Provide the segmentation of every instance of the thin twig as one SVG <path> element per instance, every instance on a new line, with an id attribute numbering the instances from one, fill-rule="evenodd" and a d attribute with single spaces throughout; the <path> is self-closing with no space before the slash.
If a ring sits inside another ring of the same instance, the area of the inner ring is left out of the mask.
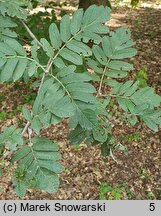
<path id="1" fill-rule="evenodd" d="M 41 43 L 31 31 L 28 27 L 24 22 L 25 21 L 20 20 L 23 25 L 26 29 L 29 34 L 33 40 L 35 40 L 40 47 L 42 47 L 42 44 Z"/>
<path id="2" fill-rule="evenodd" d="M 45 70 L 42 77 L 40 85 L 38 91 L 38 95 L 43 84 L 46 74 L 48 74 L 51 66 L 52 58 L 50 58 L 48 62 Z M 30 122 L 28 121 L 25 126 L 21 134 L 23 136 L 26 132 L 27 131 L 29 126 L 30 126 Z"/>
<path id="3" fill-rule="evenodd" d="M 59 54 L 62 49 L 66 46 L 66 44 L 70 42 L 76 35 L 74 36 L 71 38 L 70 39 L 67 43 L 63 45 L 59 51 L 58 51 L 54 57 L 55 58 L 50 58 L 47 64 L 46 69 L 42 68 L 43 70 L 43 74 L 40 85 L 38 91 L 38 95 L 43 84 L 45 77 L 49 72 L 51 67 L 52 67 L 53 62 Z M 25 23 L 21 20 L 20 20 L 21 22 L 24 26 L 31 37 L 31 38 L 35 40 L 40 47 L 42 47 L 42 45 L 36 37 L 31 31 Z M 24 128 L 21 134 L 23 136 L 26 132 L 30 124 L 30 122 L 27 122 L 27 123 Z M 79 31 L 77 34 L 78 34 L 81 32 Z"/>
<path id="4" fill-rule="evenodd" d="M 52 66 L 53 62 L 57 57 L 61 51 L 63 48 L 64 50 L 64 48 L 67 44 L 68 43 L 72 40 L 73 40 L 75 36 L 80 33 L 80 31 L 74 36 L 72 36 L 60 49 L 53 58 L 50 58 L 48 62 L 45 70 L 44 71 L 41 81 L 38 92 L 39 93 L 43 83 L 45 76 L 49 73 L 50 69 Z"/>
<path id="5" fill-rule="evenodd" d="M 46 75 L 49 73 L 52 61 L 52 58 L 50 58 L 47 64 L 45 71 L 44 70 L 43 74 L 40 85 L 38 91 L 38 95 L 42 86 Z"/>
<path id="6" fill-rule="evenodd" d="M 23 130 L 21 134 L 23 137 L 26 132 L 30 124 L 30 122 L 28 121 Z"/>

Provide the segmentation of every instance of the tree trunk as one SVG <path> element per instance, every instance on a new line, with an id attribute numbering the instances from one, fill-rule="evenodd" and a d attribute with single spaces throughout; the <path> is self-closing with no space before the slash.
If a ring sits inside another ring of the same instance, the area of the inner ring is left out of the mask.
<path id="1" fill-rule="evenodd" d="M 99 6 L 100 5 L 107 6 L 111 7 L 111 5 L 109 0 L 79 0 L 79 8 L 82 8 L 86 10 L 89 6 L 94 4 Z"/>

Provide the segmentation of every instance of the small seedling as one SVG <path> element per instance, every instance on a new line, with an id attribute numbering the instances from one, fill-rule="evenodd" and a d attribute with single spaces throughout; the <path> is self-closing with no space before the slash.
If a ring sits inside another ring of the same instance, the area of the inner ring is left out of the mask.
<path id="1" fill-rule="evenodd" d="M 147 85 L 148 77 L 147 70 L 147 66 L 142 66 L 142 67 L 136 75 L 135 77 L 136 79 L 139 83 L 139 87 L 142 88 L 146 87 Z"/>
<path id="2" fill-rule="evenodd" d="M 126 184 L 124 183 L 121 184 L 115 187 L 112 187 L 105 182 L 103 182 L 100 184 L 99 191 L 99 199 L 102 200 L 119 200 L 123 199 L 123 190 L 125 191 L 129 199 L 130 197 L 131 199 L 131 193 Z"/>
<path id="3" fill-rule="evenodd" d="M 7 114 L 4 110 L 3 112 L 0 112 L 0 120 L 3 121 L 6 119 Z"/>

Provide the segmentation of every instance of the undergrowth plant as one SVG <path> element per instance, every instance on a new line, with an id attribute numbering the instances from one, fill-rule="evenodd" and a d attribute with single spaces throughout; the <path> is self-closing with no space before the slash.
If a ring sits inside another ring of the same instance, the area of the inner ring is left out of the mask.
<path id="1" fill-rule="evenodd" d="M 37 94 L 31 110 L 23 106 L 22 112 L 26 123 L 24 128 L 18 128 L 14 125 L 6 125 L 0 135 L 0 143 L 1 161 L 8 161 L 11 165 L 15 163 L 15 168 L 12 174 L 12 179 L 15 191 L 18 196 L 24 196 L 28 188 L 37 188 L 52 193 L 58 191 L 59 183 L 58 173 L 62 172 L 63 168 L 59 162 L 60 156 L 58 145 L 47 138 L 41 136 L 41 130 L 52 125 L 56 125 L 64 119 L 69 119 L 70 132 L 69 137 L 71 143 L 78 144 L 84 142 L 89 146 L 100 144 L 103 158 L 110 154 L 113 157 L 113 149 L 118 148 L 123 149 L 120 143 L 116 142 L 112 134 L 112 127 L 108 107 L 111 100 L 121 108 L 126 119 L 133 127 L 140 120 L 145 123 L 148 127 L 154 131 L 158 131 L 158 128 L 161 124 L 161 109 L 159 109 L 161 101 L 161 97 L 155 93 L 153 88 L 149 87 L 139 88 L 138 83 L 131 80 L 124 79 L 133 68 L 132 64 L 128 63 L 127 59 L 136 55 L 136 50 L 132 48 L 135 44 L 131 38 L 130 31 L 126 28 L 121 27 L 114 31 L 110 31 L 108 27 L 104 25 L 110 18 L 110 9 L 107 7 L 93 5 L 84 12 L 83 9 L 78 9 L 71 18 L 67 15 L 63 16 L 58 27 L 55 23 L 51 24 L 48 31 L 49 39 L 43 38 L 39 41 L 29 28 L 25 22 L 29 9 L 27 1 L 11 0 L 0 0 L 0 82 L 10 84 L 22 79 L 27 83 L 37 80 Z M 31 37 L 31 44 L 26 44 L 17 37 L 16 30 L 20 24 L 24 26 L 24 28 Z M 30 51 L 28 54 L 23 45 L 30 46 Z M 88 42 L 92 42 L 92 49 L 87 44 Z M 3 163 L 0 171 L 3 172 Z"/>
<path id="2" fill-rule="evenodd" d="M 99 200 L 117 200 L 126 199 L 122 196 L 124 195 L 128 197 L 128 200 L 132 198 L 132 196 L 130 191 L 125 182 L 121 183 L 116 187 L 113 187 L 108 184 L 105 182 L 101 182 L 100 186 L 99 187 Z"/>

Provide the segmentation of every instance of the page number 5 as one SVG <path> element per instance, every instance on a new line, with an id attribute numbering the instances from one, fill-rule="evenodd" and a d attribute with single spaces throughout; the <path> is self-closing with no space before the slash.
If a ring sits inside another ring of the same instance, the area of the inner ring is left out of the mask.
<path id="1" fill-rule="evenodd" d="M 150 203 L 149 208 L 150 211 L 154 211 L 155 209 L 155 203 Z"/>

